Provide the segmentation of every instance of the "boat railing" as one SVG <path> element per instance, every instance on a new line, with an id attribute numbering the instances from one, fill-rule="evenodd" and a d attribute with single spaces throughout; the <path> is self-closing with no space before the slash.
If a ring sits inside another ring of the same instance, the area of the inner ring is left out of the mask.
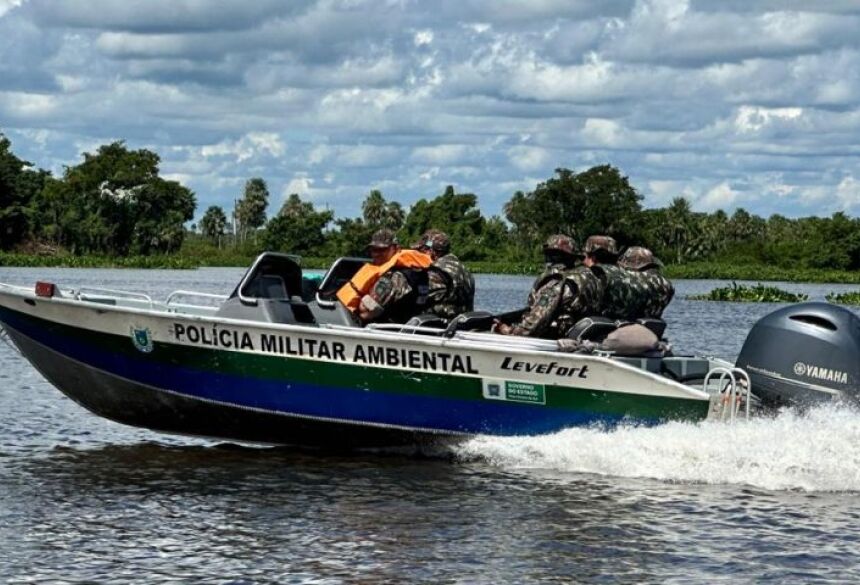
<path id="1" fill-rule="evenodd" d="M 458 331 L 451 338 L 457 340 L 475 342 L 488 346 L 509 349 L 513 347 L 520 349 L 526 349 L 540 351 L 556 351 L 560 348 L 555 341 L 529 338 L 504 336 L 492 333 L 468 331 Z M 430 335 L 438 337 L 446 336 L 446 329 L 390 323 L 372 323 L 365 326 L 367 330 L 396 332 L 408 335 L 417 334 Z"/>
<path id="2" fill-rule="evenodd" d="M 559 346 L 557 342 L 553 340 L 501 335 L 494 333 L 466 331 L 456 333 L 456 338 L 466 341 L 476 342 L 486 346 L 490 346 L 508 349 L 512 348 L 533 350 L 538 351 L 559 351 Z"/>
<path id="3" fill-rule="evenodd" d="M 185 290 L 177 290 L 170 293 L 167 297 L 164 303 L 165 307 L 170 311 L 188 311 L 210 313 L 217 311 L 221 303 L 228 299 L 228 295 L 201 292 Z M 217 304 L 179 303 L 175 302 L 177 298 L 181 298 L 186 297 L 206 299 L 217 301 Z"/>
<path id="4" fill-rule="evenodd" d="M 125 298 L 129 300 L 138 300 L 148 304 L 150 309 L 153 308 L 154 303 L 150 295 L 142 293 L 99 287 L 81 287 L 72 291 L 72 297 L 76 300 L 90 301 L 97 302 L 106 300 L 106 297 L 116 299 L 116 297 Z"/>
<path id="5" fill-rule="evenodd" d="M 748 420 L 750 416 L 751 396 L 751 380 L 746 371 L 741 368 L 718 366 L 709 370 L 703 381 L 703 390 L 713 395 L 712 408 L 718 420 L 733 422 L 740 416 L 742 406 L 744 419 Z M 713 393 L 709 391 L 711 382 L 716 378 L 717 392 Z"/>
<path id="6" fill-rule="evenodd" d="M 370 323 L 365 326 L 365 329 L 377 331 L 389 331 L 410 334 L 419 334 L 437 336 L 441 336 L 445 333 L 445 329 L 415 325 L 388 323 Z"/>

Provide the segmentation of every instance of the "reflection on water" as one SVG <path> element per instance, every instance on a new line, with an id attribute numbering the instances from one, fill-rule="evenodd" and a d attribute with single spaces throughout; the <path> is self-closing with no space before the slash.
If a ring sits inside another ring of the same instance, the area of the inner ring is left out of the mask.
<path id="1" fill-rule="evenodd" d="M 238 447 L 125 427 L 95 417 L 62 396 L 8 348 L 0 344 L 0 582 L 340 583 L 419 582 L 657 581 L 848 582 L 860 579 L 860 504 L 860 414 L 847 407 L 824 407 L 801 415 L 791 411 L 741 426 L 673 424 L 655 428 L 622 428 L 610 433 L 581 429 L 526 439 L 478 438 L 441 453 L 344 455 L 284 449 Z M 734 357 L 751 323 L 775 306 L 692 302 L 678 298 L 667 313 L 673 343 L 681 350 Z M 37 278 L 143 291 L 161 298 L 179 287 L 221 293 L 240 277 L 242 270 L 159 271 L 3 269 L 0 281 L 31 284 Z M 528 277 L 478 277 L 478 306 L 498 310 L 517 307 L 531 285 Z M 852 287 L 785 285 L 815 297 Z M 716 282 L 679 282 L 679 296 L 710 289 Z"/>

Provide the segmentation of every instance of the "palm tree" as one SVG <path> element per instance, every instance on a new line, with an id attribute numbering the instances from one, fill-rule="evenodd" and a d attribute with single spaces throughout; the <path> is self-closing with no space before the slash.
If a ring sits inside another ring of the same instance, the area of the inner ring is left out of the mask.
<path id="1" fill-rule="evenodd" d="M 690 238 L 692 223 L 692 214 L 690 201 L 683 197 L 675 197 L 667 210 L 667 230 L 669 242 L 669 247 L 674 248 L 675 252 L 675 263 L 682 263 L 685 248 Z"/>

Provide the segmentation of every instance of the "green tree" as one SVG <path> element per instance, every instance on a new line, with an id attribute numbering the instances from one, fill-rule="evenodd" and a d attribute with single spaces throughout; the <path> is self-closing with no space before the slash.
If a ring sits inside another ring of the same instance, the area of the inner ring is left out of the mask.
<path id="1" fill-rule="evenodd" d="M 208 238 L 220 248 L 223 235 L 224 235 L 227 222 L 226 214 L 220 206 L 210 206 L 206 211 L 200 222 L 200 228 L 204 236 Z"/>
<path id="2" fill-rule="evenodd" d="M 364 224 L 374 231 L 382 228 L 386 228 L 395 231 L 399 230 L 403 225 L 405 214 L 401 205 L 397 202 L 387 202 L 381 192 L 377 190 L 371 190 L 369 194 L 362 205 L 362 214 Z"/>
<path id="3" fill-rule="evenodd" d="M 262 227 L 266 221 L 266 211 L 268 204 L 269 192 L 265 181 L 261 178 L 252 178 L 246 181 L 242 199 L 238 202 L 235 212 L 240 236 L 242 240 L 246 239 L 248 234 Z"/>
<path id="4" fill-rule="evenodd" d="M 159 175 L 159 155 L 144 149 L 129 151 L 121 141 L 100 147 L 96 154 L 84 153 L 84 162 L 74 167 L 67 167 L 62 180 L 49 179 L 33 207 L 39 219 L 39 235 L 68 248 L 74 253 L 104 253 L 124 255 L 130 252 L 144 254 L 175 251 L 180 247 L 184 236 L 183 223 L 192 219 L 196 203 L 193 192 L 173 181 L 164 180 Z"/>
<path id="5" fill-rule="evenodd" d="M 667 246 L 673 250 L 674 254 L 674 262 L 681 263 L 685 257 L 685 252 L 692 233 L 694 228 L 694 217 L 689 200 L 683 197 L 675 197 L 668 208 L 666 214 L 666 225 L 664 226 Z"/>
<path id="6" fill-rule="evenodd" d="M 302 201 L 298 194 L 291 194 L 283 205 L 278 214 L 268 222 L 263 238 L 263 244 L 266 249 L 281 251 L 298 254 L 318 254 L 321 247 L 326 240 L 322 230 L 333 220 L 333 213 L 329 211 L 316 211 L 311 203 Z"/>
<path id="7" fill-rule="evenodd" d="M 4 135 L 0 133 L 0 249 L 8 249 L 20 243 L 28 236 L 31 229 L 31 206 L 35 198 L 42 189 L 49 176 L 46 171 L 29 169 L 33 165 L 19 158 L 11 152 L 11 143 Z"/>
<path id="8" fill-rule="evenodd" d="M 600 165 L 578 174 L 565 168 L 556 169 L 556 176 L 538 185 L 534 191 L 527 194 L 519 192 L 505 205 L 506 218 L 513 224 L 515 239 L 523 246 L 534 252 L 540 242 L 553 233 L 565 233 L 582 240 L 588 235 L 601 233 L 611 235 L 623 244 L 641 239 L 643 225 L 640 202 L 642 198 L 616 168 L 609 165 Z"/>
<path id="9" fill-rule="evenodd" d="M 472 259 L 472 253 L 475 249 L 474 242 L 482 233 L 486 221 L 477 207 L 477 197 L 470 193 L 456 193 L 453 187 L 449 185 L 442 194 L 429 201 L 421 199 L 412 206 L 406 218 L 402 232 L 405 240 L 411 242 L 432 227 L 445 231 L 451 239 L 453 251 L 464 259 Z"/>

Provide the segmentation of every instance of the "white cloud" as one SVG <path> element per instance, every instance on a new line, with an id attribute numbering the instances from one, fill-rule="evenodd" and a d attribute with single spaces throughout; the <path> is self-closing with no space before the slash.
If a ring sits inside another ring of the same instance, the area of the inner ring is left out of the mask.
<path id="1" fill-rule="evenodd" d="M 200 150 L 203 157 L 232 157 L 238 162 L 243 162 L 257 156 L 268 155 L 276 158 L 284 154 L 285 147 L 279 136 L 275 133 L 257 132 L 252 132 L 235 141 L 229 140 L 223 141 L 216 144 L 204 146 Z"/>
<path id="2" fill-rule="evenodd" d="M 519 145 L 509 149 L 507 153 L 511 164 L 521 171 L 532 172 L 540 170 L 547 170 L 547 167 L 552 165 L 552 153 L 545 148 Z"/>
<path id="3" fill-rule="evenodd" d="M 738 110 L 735 120 L 735 125 L 739 132 L 744 133 L 755 132 L 776 121 L 785 121 L 794 120 L 800 117 L 803 113 L 803 108 L 770 108 L 747 106 L 741 106 Z"/>
<path id="4" fill-rule="evenodd" d="M 415 33 L 414 38 L 414 44 L 418 47 L 431 44 L 433 42 L 434 36 L 433 32 L 429 30 L 423 30 Z"/>
<path id="5" fill-rule="evenodd" d="M 59 101 L 56 97 L 49 95 L 14 92 L 7 92 L 5 93 L 0 93 L 0 112 L 12 117 L 35 121 L 41 118 L 44 118 L 56 112 L 59 108 Z"/>
<path id="6" fill-rule="evenodd" d="M 292 178 L 283 190 L 282 197 L 285 201 L 290 194 L 297 194 L 303 197 L 311 196 L 314 191 L 313 186 L 314 180 L 306 175 L 300 174 Z"/>
<path id="7" fill-rule="evenodd" d="M 723 182 L 707 191 L 702 198 L 698 200 L 697 208 L 707 211 L 714 211 L 718 209 L 729 209 L 733 207 L 739 196 L 739 193 L 733 189 L 727 182 Z"/>
<path id="8" fill-rule="evenodd" d="M 411 158 L 417 162 L 434 165 L 438 165 L 455 164 L 461 161 L 470 154 L 470 147 L 458 144 L 443 144 L 445 145 L 429 146 L 416 148 L 413 152 Z"/>
<path id="9" fill-rule="evenodd" d="M 842 209 L 847 211 L 851 211 L 855 212 L 860 211 L 860 182 L 852 176 L 847 176 L 841 180 L 837 186 L 836 191 L 837 196 Z"/>
<path id="10" fill-rule="evenodd" d="M 0 18 L 7 12 L 23 4 L 25 0 L 0 0 Z"/>

